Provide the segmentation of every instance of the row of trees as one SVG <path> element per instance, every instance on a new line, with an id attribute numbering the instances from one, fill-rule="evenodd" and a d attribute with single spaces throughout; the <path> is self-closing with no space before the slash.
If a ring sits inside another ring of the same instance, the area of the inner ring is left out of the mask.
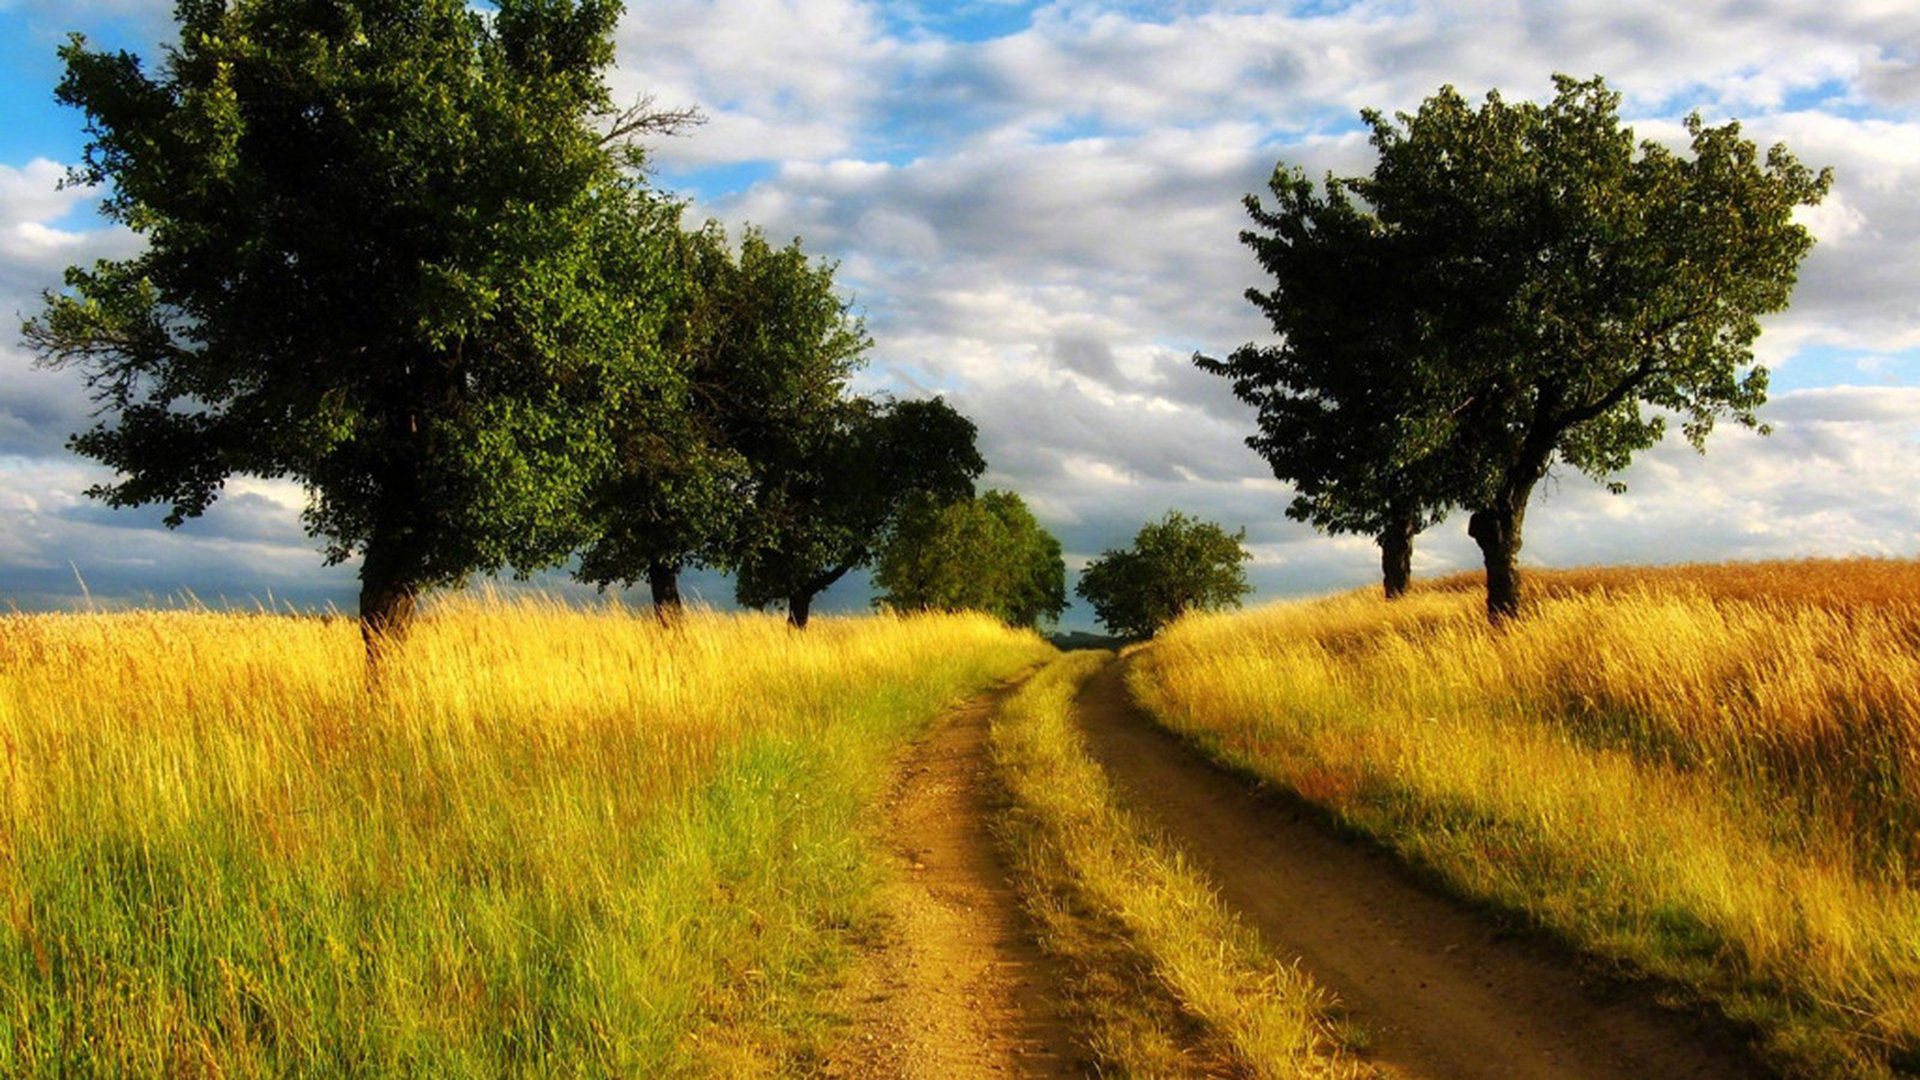
<path id="1" fill-rule="evenodd" d="M 1386 594 L 1395 597 L 1407 588 L 1414 537 L 1455 509 L 1464 510 L 1487 569 L 1487 612 L 1497 622 L 1518 614 L 1521 598 L 1518 558 L 1529 497 L 1557 461 L 1610 484 L 1632 457 L 1660 440 L 1671 417 L 1697 450 L 1720 419 L 1755 428 L 1768 381 L 1752 355 L 1761 315 L 1784 308 L 1812 237 L 1795 219 L 1795 208 L 1817 204 L 1830 188 L 1831 172 L 1806 169 L 1781 145 L 1762 155 L 1733 122 L 1716 128 L 1689 118 L 1690 156 L 1635 138 L 1618 120 L 1619 97 L 1601 81 L 1558 77 L 1551 103 L 1510 103 L 1491 93 L 1477 109 L 1446 87 L 1410 115 L 1364 113 L 1379 160 L 1370 176 L 1311 179 L 1282 164 L 1269 183 L 1274 205 L 1246 199 L 1255 227 L 1241 234 L 1274 284 L 1247 292 L 1280 337 L 1277 345 L 1246 344 L 1224 360 L 1195 357 L 1200 367 L 1230 379 L 1236 395 L 1258 408 L 1258 432 L 1247 441 L 1297 493 L 1287 514 L 1328 531 L 1372 535 L 1381 547 Z"/>
<path id="2" fill-rule="evenodd" d="M 870 341 L 832 285 L 833 269 L 749 230 L 736 249 L 718 228 L 683 229 L 680 206 L 645 182 L 639 139 L 692 123 L 691 113 L 614 108 L 605 81 L 619 4 L 613 0 L 504 0 L 485 12 L 457 0 L 236 0 L 178 6 L 179 38 L 153 73 L 129 53 L 92 51 L 78 35 L 64 47 L 59 99 L 86 111 L 90 141 L 72 182 L 106 186 L 105 212 L 146 238 L 140 255 L 72 269 L 23 333 L 45 363 L 82 369 L 100 405 L 99 422 L 71 444 L 117 473 L 90 493 L 116 506 L 165 504 L 169 526 L 205 512 L 234 472 L 299 481 L 310 495 L 303 522 L 333 563 L 360 556 L 361 616 L 371 655 L 404 632 L 419 594 L 481 572 L 529 572 L 581 553 L 580 576 L 603 585 L 647 580 L 664 616 L 678 609 L 678 572 L 692 564 L 734 570 L 743 603 L 782 603 L 800 625 L 819 591 L 872 558 L 907 506 L 967 499 L 982 468 L 972 424 L 940 401 L 895 402 L 856 397 L 847 385 Z"/>
<path id="3" fill-rule="evenodd" d="M 739 601 L 757 608 L 783 602 L 794 625 L 805 626 L 814 598 L 855 568 L 870 564 L 908 506 L 968 500 L 985 465 L 975 446 L 976 427 L 944 402 L 879 400 L 850 394 L 848 384 L 871 342 L 834 289 L 831 265 L 811 263 L 797 242 L 776 250 L 757 231 L 748 231 L 736 253 L 717 224 L 669 236 L 674 270 L 663 344 L 680 378 L 667 415 L 635 409 L 615 424 L 616 466 L 593 494 L 594 538 L 581 555 L 578 577 L 604 587 L 648 582 L 656 611 L 669 620 L 681 609 L 678 576 L 689 565 L 733 571 Z"/>
<path id="4" fill-rule="evenodd" d="M 1016 494 L 991 490 L 977 499 L 941 505 L 924 498 L 904 517 L 878 563 L 879 604 L 899 610 L 984 610 L 1016 626 L 1038 626 L 1042 620 L 1056 620 L 1065 607 L 1065 570 L 1059 542 L 1045 531 Z M 1237 606 L 1250 589 L 1242 564 L 1252 556 L 1244 547 L 1244 530 L 1230 534 L 1217 525 L 1174 512 L 1143 526 L 1129 548 L 1107 551 L 1084 567 L 1075 590 L 1112 634 L 1147 639 L 1186 612 Z"/>

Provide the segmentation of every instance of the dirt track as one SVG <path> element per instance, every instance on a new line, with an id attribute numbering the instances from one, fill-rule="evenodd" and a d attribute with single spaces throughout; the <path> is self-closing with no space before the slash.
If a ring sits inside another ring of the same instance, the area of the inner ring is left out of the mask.
<path id="1" fill-rule="evenodd" d="M 969 703 L 948 716 L 906 757 L 890 800 L 891 880 L 882 897 L 888 924 L 877 952 L 856 973 L 848 994 L 854 1033 L 827 1067 L 827 1075 L 862 1080 L 1003 1076 L 1083 1076 L 1090 1068 L 1073 1046 L 1055 970 L 1035 941 L 987 828 L 990 815 L 986 742 L 989 720 L 1005 692 Z"/>
<path id="2" fill-rule="evenodd" d="M 1092 752 L 1131 806 L 1145 815 L 1211 875 L 1221 895 L 1284 956 L 1299 955 L 1304 968 L 1336 992 L 1372 1040 L 1366 1058 L 1408 1077 L 1499 1080 L 1698 1080 L 1766 1075 L 1730 1037 L 1629 995 L 1610 995 L 1585 985 L 1572 966 L 1548 948 L 1502 937 L 1487 919 L 1418 886 L 1385 855 L 1367 852 L 1331 834 L 1310 812 L 1259 793 L 1151 722 L 1131 701 L 1122 682 L 1123 662 L 1115 662 L 1093 677 L 1075 704 Z"/>

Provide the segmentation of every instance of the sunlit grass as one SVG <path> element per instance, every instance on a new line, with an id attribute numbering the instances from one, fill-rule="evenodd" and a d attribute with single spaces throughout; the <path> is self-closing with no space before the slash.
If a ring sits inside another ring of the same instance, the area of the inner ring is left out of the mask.
<path id="1" fill-rule="evenodd" d="M 674 630 L 617 610 L 587 612 L 545 602 L 450 603 L 420 624 L 378 695 L 367 694 L 358 631 L 351 621 L 183 612 L 0 619 L 0 1075 L 622 1073 L 758 1071 L 809 1046 L 810 991 L 845 948 L 846 928 L 869 914 L 870 842 L 860 824 L 894 752 L 943 706 L 1051 653 L 1039 639 L 972 617 L 821 619 L 800 635 L 773 617 L 694 615 Z"/>
<path id="2" fill-rule="evenodd" d="M 1142 1076 L 1197 1075 L 1197 1065 L 1183 1055 L 1181 1029 L 1196 1029 L 1204 1046 L 1242 1075 L 1276 1078 L 1348 1078 L 1374 1075 L 1367 1067 L 1341 1054 L 1327 1011 L 1331 997 L 1298 967 L 1283 965 L 1217 900 L 1203 874 L 1116 804 L 1109 780 L 1087 752 L 1070 712 L 1075 692 L 1111 655 L 1084 651 L 1067 655 L 1033 678 L 1008 700 L 993 724 L 990 751 L 1011 803 L 1000 830 L 1028 908 L 1042 929 L 1043 945 L 1070 963 L 1074 1003 L 1104 1075 Z"/>
<path id="3" fill-rule="evenodd" d="M 1489 630 L 1472 581 L 1441 581 L 1391 605 L 1364 593 L 1181 622 L 1134 665 L 1134 691 L 1165 721 L 1235 762 L 1328 806 L 1471 893 L 1519 910 L 1583 947 L 1692 987 L 1735 1017 L 1757 1022 L 1774 1057 L 1793 1070 L 1842 1077 L 1920 1071 L 1920 565 L 1864 560 L 1531 574 L 1529 614 L 1503 633 Z"/>

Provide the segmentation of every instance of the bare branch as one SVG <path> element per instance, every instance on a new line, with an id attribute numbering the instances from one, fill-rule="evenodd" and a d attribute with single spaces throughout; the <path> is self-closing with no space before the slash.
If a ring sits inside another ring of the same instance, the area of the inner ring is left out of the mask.
<path id="1" fill-rule="evenodd" d="M 689 129 L 705 123 L 707 118 L 697 106 L 670 108 L 659 107 L 653 95 L 646 94 L 616 116 L 608 131 L 600 138 L 601 146 L 625 141 L 639 135 L 676 136 L 683 134 Z"/>

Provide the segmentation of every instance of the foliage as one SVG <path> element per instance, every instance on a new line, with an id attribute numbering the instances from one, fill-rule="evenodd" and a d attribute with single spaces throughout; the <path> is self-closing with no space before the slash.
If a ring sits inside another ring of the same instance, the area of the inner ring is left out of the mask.
<path id="1" fill-rule="evenodd" d="M 147 240 L 141 255 L 74 269 L 24 331 L 44 362 L 83 368 L 106 416 L 72 444 L 119 475 L 91 492 L 116 506 L 166 503 L 169 526 L 203 513 L 233 472 L 295 479 L 309 491 L 304 523 L 333 563 L 362 554 L 363 615 L 401 625 L 418 591 L 505 566 L 524 570 L 560 559 L 586 536 L 585 495 L 610 459 L 609 416 L 662 391 L 670 376 L 653 350 L 665 264 L 657 247 L 631 242 L 658 214 L 651 192 L 621 174 L 621 153 L 594 127 L 614 115 L 603 80 L 618 3 L 504 0 L 489 14 L 454 0 L 310 4 L 295 0 L 181 3 L 178 41 L 154 76 L 131 54 L 92 51 L 77 34 L 65 48 L 59 100 L 86 110 L 91 141 L 74 180 L 108 187 L 104 212 Z"/>
<path id="2" fill-rule="evenodd" d="M 903 513 L 894 534 L 878 559 L 874 581 L 883 591 L 877 602 L 894 610 L 987 611 L 1013 626 L 1038 626 L 1042 620 L 1056 620 L 1065 606 L 1065 570 L 1059 541 L 1040 525 L 1017 494 L 993 489 L 974 499 L 944 504 L 922 496 Z"/>
<path id="3" fill-rule="evenodd" d="M 1607 480 L 1663 436 L 1667 414 L 1680 416 L 1685 437 L 1699 449 L 1718 418 L 1757 427 L 1754 410 L 1765 398 L 1766 371 L 1752 364 L 1759 315 L 1783 309 L 1812 236 L 1793 219 L 1795 208 L 1818 203 L 1830 186 L 1830 172 L 1812 173 L 1780 145 L 1761 157 L 1736 123 L 1709 128 L 1697 114 L 1687 119 L 1690 157 L 1650 140 L 1638 143 L 1618 119 L 1619 97 L 1601 81 L 1560 77 L 1552 102 L 1509 104 L 1495 92 L 1477 110 L 1449 86 L 1425 101 L 1415 115 L 1365 113 L 1379 158 L 1372 176 L 1339 182 L 1366 202 L 1391 243 L 1399 286 L 1367 300 L 1390 325 L 1417 328 L 1419 383 L 1431 400 L 1415 404 L 1397 458 L 1444 452 L 1451 461 L 1437 471 L 1445 496 L 1473 512 L 1469 528 L 1488 561 L 1489 613 L 1499 619 L 1519 611 L 1517 559 L 1527 499 L 1555 460 Z"/>
<path id="4" fill-rule="evenodd" d="M 341 620 L 186 612 L 0 617 L 0 837 L 0 1074 L 10 1078 L 78 1076 L 591 1076 L 792 1075 L 826 1036 L 827 990 L 875 913 L 871 892 L 882 854 L 861 823 L 904 747 L 943 707 L 1051 654 L 1039 640 L 976 615 L 833 619 L 800 636 L 768 616 L 690 614 L 672 631 L 618 610 L 457 599 L 422 616 L 382 696 L 366 695 L 353 625 Z"/>
<path id="5" fill-rule="evenodd" d="M 750 229 L 736 258 L 721 227 L 715 221 L 698 230 L 684 231 L 675 223 L 668 236 L 673 270 L 660 348 L 678 376 L 671 406 L 623 409 L 614 419 L 619 465 L 594 494 L 595 538 L 582 552 L 577 577 L 592 584 L 630 586 L 651 574 L 675 574 L 686 564 L 726 566 L 751 494 L 751 469 L 737 443 L 756 417 L 792 404 L 755 396 L 798 388 L 758 376 L 763 366 L 793 365 L 784 375 L 799 378 L 806 363 L 830 365 L 846 362 L 833 350 L 855 350 L 857 342 L 828 339 L 821 351 L 774 350 L 779 330 L 766 324 L 786 309 L 787 328 L 793 328 L 790 307 L 800 293 L 831 288 L 795 245 L 776 253 L 758 232 Z M 635 232 L 635 243 L 651 242 L 645 234 Z"/>
<path id="6" fill-rule="evenodd" d="M 1422 338 L 1422 323 L 1399 294 L 1407 285 L 1395 234 L 1350 197 L 1354 182 L 1328 176 L 1322 196 L 1304 174 L 1281 165 L 1269 180 L 1273 209 L 1250 194 L 1244 203 L 1257 228 L 1240 234 L 1274 282 L 1271 289 L 1246 291 L 1278 337 L 1277 345 L 1244 344 L 1224 361 L 1195 356 L 1198 367 L 1231 380 L 1236 396 L 1257 408 L 1257 432 L 1246 441 L 1295 492 L 1286 514 L 1328 532 L 1373 535 L 1382 545 L 1389 596 L 1405 591 L 1413 535 L 1443 518 L 1460 485 L 1449 472 L 1471 464 L 1438 452 L 1450 405 L 1444 391 L 1434 386 L 1436 357 Z"/>
<path id="7" fill-rule="evenodd" d="M 1920 573 L 1912 563 L 1861 560 L 1544 572 L 1528 619 L 1491 631 L 1466 581 L 1430 583 L 1393 606 L 1354 594 L 1184 622 L 1135 663 L 1135 690 L 1159 717 L 1242 768 L 1315 801 L 1471 894 L 1511 909 L 1598 956 L 1692 986 L 1727 1014 L 1751 1022 L 1782 1075 L 1844 1078 L 1907 1075 L 1920 1041 L 1920 772 L 1894 763 L 1920 761 L 1920 660 L 1910 645 L 1920 634 Z"/>
<path id="8" fill-rule="evenodd" d="M 1130 549 L 1108 551 L 1085 567 L 1074 591 L 1093 606 L 1097 616 L 1114 634 L 1147 639 L 1188 611 L 1236 607 L 1251 588 L 1240 564 L 1251 557 L 1243 545 L 1245 529 L 1229 535 L 1215 523 L 1198 521 L 1176 511 L 1143 526 Z"/>
<path id="9" fill-rule="evenodd" d="M 826 414 L 833 423 L 795 432 L 806 439 L 775 440 L 779 454 L 754 461 L 756 487 L 753 516 L 738 567 L 736 594 L 741 603 L 758 608 L 784 600 L 793 624 L 805 626 L 812 598 L 857 567 L 868 565 L 885 545 L 901 514 L 920 497 L 940 504 L 972 497 L 974 480 L 986 467 L 975 447 L 976 427 L 942 400 L 878 402 L 857 398 L 845 400 Z"/>

